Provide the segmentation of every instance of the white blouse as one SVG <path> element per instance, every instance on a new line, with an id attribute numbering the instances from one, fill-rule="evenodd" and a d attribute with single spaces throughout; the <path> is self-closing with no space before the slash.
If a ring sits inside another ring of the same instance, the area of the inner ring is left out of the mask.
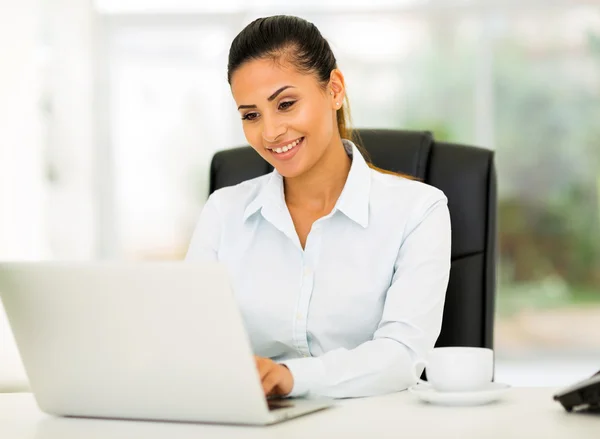
<path id="1" fill-rule="evenodd" d="M 450 267 L 451 229 L 447 200 L 443 192 L 429 185 L 371 169 L 353 143 L 343 139 L 344 147 L 353 161 L 345 186 L 332 212 L 316 221 L 310 231 L 303 251 L 284 199 L 283 178 L 277 171 L 236 185 L 215 191 L 206 202 L 193 235 L 186 258 L 192 261 L 219 261 L 227 266 L 236 298 L 241 310 L 255 354 L 286 364 L 295 379 L 291 396 L 316 395 L 332 397 L 366 396 L 402 390 L 413 384 L 423 369 L 414 370 L 414 362 L 424 358 L 439 336 Z"/>

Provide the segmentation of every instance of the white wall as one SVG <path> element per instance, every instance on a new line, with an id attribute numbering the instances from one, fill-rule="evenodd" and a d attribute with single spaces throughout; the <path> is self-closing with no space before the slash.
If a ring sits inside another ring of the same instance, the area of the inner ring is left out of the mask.
<path id="1" fill-rule="evenodd" d="M 94 107 L 95 27 L 96 18 L 92 0 L 24 0 L 18 1 L 0 0 L 0 260 L 92 259 L 96 250 L 95 220 L 98 208 L 95 204 L 97 187 L 92 165 L 96 154 L 94 139 L 95 119 Z M 26 379 L 3 309 L 0 305 L 0 389 L 14 388 Z"/>
<path id="2" fill-rule="evenodd" d="M 93 167 L 95 155 L 94 107 L 95 55 L 95 16 L 92 0 L 53 0 L 43 2 L 43 28 L 48 51 L 43 73 L 44 83 L 44 99 L 48 102 L 50 109 L 46 122 L 48 129 L 45 138 L 48 160 L 54 169 L 55 180 L 48 187 L 48 197 L 47 234 L 53 259 L 81 260 L 93 258 L 96 244 L 95 235 L 96 200 Z"/>
<path id="3" fill-rule="evenodd" d="M 43 224 L 43 191 L 42 180 L 43 172 L 38 101 L 40 84 L 37 68 L 37 0 L 28 0 L 13 2 L 6 0 L 0 0 L 0 43 L 2 47 L 0 59 L 0 259 L 28 259 L 36 257 L 45 252 Z"/>
<path id="4" fill-rule="evenodd" d="M 0 0 L 0 192 L 0 260 L 13 259 L 33 259 L 47 252 L 44 234 L 42 147 L 40 133 L 40 120 L 38 107 L 39 79 L 37 72 L 37 31 L 38 5 L 36 0 L 23 0 L 16 2 Z M 17 387 L 26 379 L 2 306 L 0 305 L 0 391 Z"/>

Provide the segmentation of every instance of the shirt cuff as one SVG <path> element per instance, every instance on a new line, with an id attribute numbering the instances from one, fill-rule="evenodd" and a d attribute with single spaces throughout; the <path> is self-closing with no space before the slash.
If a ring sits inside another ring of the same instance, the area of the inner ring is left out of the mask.
<path id="1" fill-rule="evenodd" d="M 280 364 L 285 365 L 290 371 L 294 380 L 294 384 L 292 390 L 287 396 L 290 397 L 300 397 L 305 396 L 315 389 L 316 386 L 322 381 L 323 373 L 323 365 L 321 359 L 314 357 L 309 358 L 304 358 L 292 359 L 280 362 Z"/>

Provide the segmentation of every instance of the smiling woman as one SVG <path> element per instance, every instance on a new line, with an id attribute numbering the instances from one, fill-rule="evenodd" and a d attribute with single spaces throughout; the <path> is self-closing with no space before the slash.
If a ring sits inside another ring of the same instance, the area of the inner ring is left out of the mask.
<path id="1" fill-rule="evenodd" d="M 285 59 L 276 61 L 270 57 L 230 63 L 231 87 L 234 98 L 239 105 L 245 135 L 252 147 L 285 177 L 292 179 L 302 176 L 309 179 L 325 170 L 329 164 L 347 160 L 349 168 L 349 160 L 341 146 L 341 135 L 337 126 L 336 110 L 340 108 L 345 91 L 343 75 L 337 68 L 331 70 L 324 85 L 311 74 L 304 73 L 296 67 L 302 61 L 290 59 L 290 55 L 282 54 Z M 344 169 L 340 169 L 338 173 L 340 177 L 344 174 Z M 343 181 L 338 181 L 338 186 L 343 185 Z"/>
<path id="2" fill-rule="evenodd" d="M 445 194 L 434 187 L 396 175 L 388 175 L 370 166 L 352 140 L 348 124 L 345 80 L 327 41 L 313 24 L 297 17 L 277 16 L 255 19 L 233 40 L 229 55 L 228 78 L 248 143 L 275 168 L 271 174 L 215 191 L 204 206 L 188 251 L 187 260 L 219 261 L 227 266 L 232 279 L 233 289 L 247 327 L 266 395 L 295 396 L 314 394 L 335 397 L 365 396 L 406 389 L 421 372 L 413 366 L 430 351 L 439 335 L 450 266 L 450 221 Z"/>

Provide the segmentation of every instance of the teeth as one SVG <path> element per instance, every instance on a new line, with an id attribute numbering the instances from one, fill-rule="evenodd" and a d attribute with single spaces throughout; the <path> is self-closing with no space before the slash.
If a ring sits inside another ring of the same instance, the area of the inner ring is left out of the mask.
<path id="1" fill-rule="evenodd" d="M 290 144 L 279 148 L 273 149 L 271 150 L 279 154 L 290 150 L 300 143 L 300 140 L 302 139 L 297 139 L 297 140 L 291 143 Z"/>

